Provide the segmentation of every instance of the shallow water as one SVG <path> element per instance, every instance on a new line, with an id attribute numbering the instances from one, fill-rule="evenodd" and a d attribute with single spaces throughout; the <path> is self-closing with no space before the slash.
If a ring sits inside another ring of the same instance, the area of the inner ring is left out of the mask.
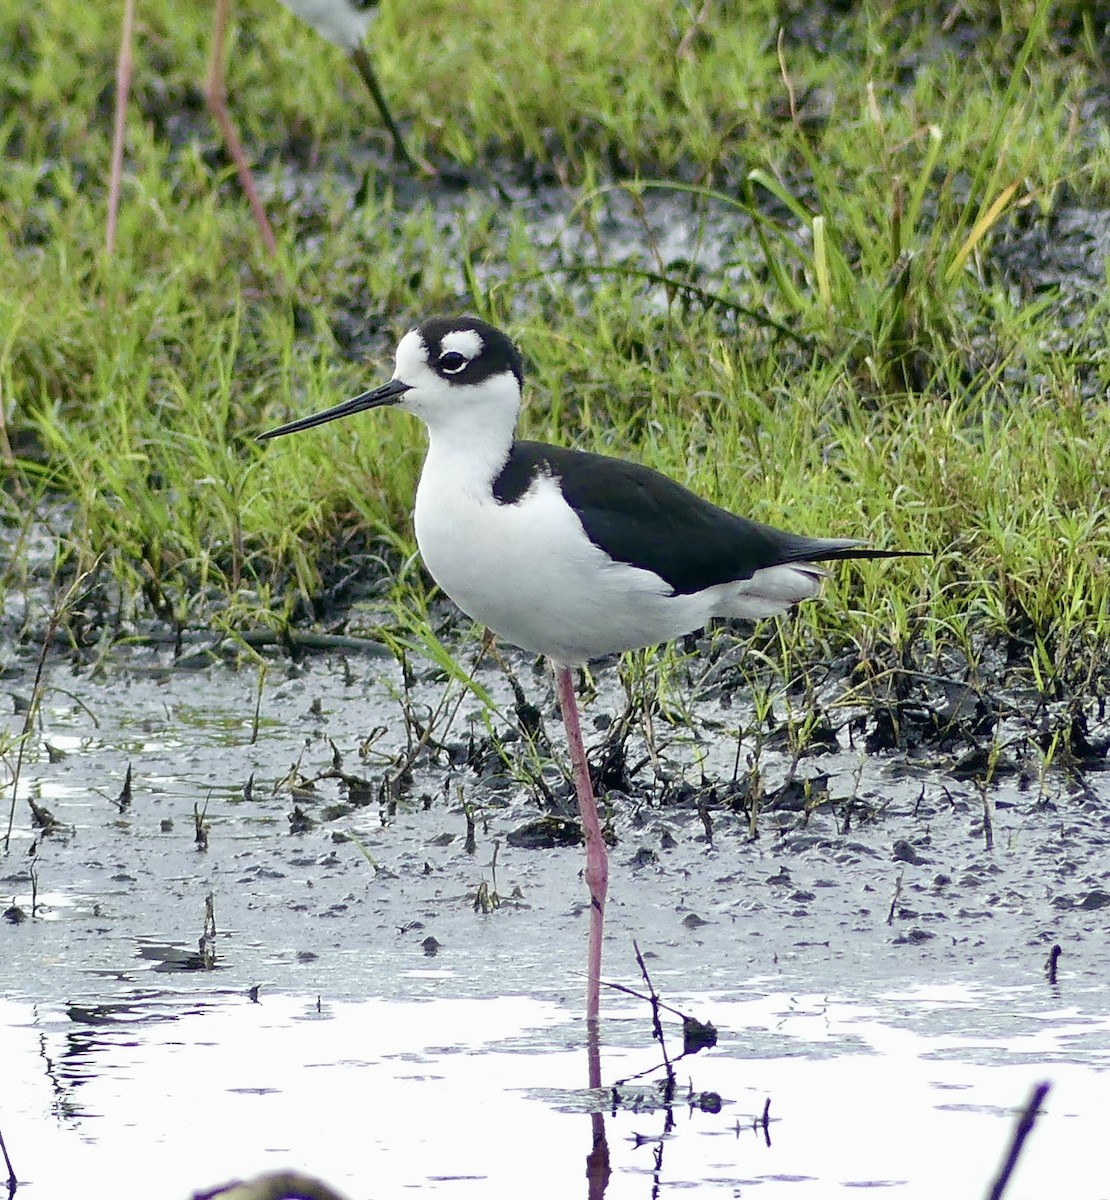
<path id="1" fill-rule="evenodd" d="M 610 1199 L 695 1188 L 700 1196 L 823 1196 L 846 1187 L 883 1187 L 905 1197 L 982 1195 L 1010 1134 L 1013 1113 L 1041 1078 L 1054 1086 L 1007 1197 L 1105 1197 L 1101 1126 L 1110 1096 L 1110 1000 L 1106 982 L 1107 776 L 1092 771 L 1080 788 L 1062 771 L 1031 790 L 1009 776 L 991 786 L 993 845 L 985 844 L 978 786 L 931 763 L 845 747 L 806 759 L 804 770 L 828 773 L 830 793 L 855 795 L 871 814 L 845 829 L 832 808 L 768 810 L 753 841 L 744 816 L 715 806 L 711 839 L 693 803 L 655 801 L 649 793 L 609 798 L 615 836 L 603 975 L 637 989 L 636 940 L 663 1000 L 718 1026 L 719 1046 L 678 1065 L 679 1103 L 660 1109 L 648 1006 L 613 992 L 603 994 L 602 1094 L 589 1093 L 582 1003 L 586 913 L 580 846 L 522 849 L 507 836 L 541 810 L 526 787 L 445 760 L 420 762 L 401 801 L 326 809 L 349 798 L 334 779 L 292 796 L 286 774 L 294 762 L 310 777 L 342 756 L 344 770 L 379 782 L 403 741 L 396 668 L 388 659 L 327 656 L 271 663 L 252 740 L 259 677 L 250 669 L 175 670 L 164 651 L 117 655 L 96 673 L 51 663 L 40 723 L 23 764 L 12 851 L 0 864 L 0 907 L 19 908 L 24 920 L 0 922 L 0 1127 L 30 1199 L 182 1197 L 228 1178 L 291 1165 L 318 1174 L 353 1198 L 423 1191 L 473 1197 L 585 1195 L 592 1110 L 603 1111 L 611 1157 Z M 667 767 L 679 779 L 728 768 L 736 735 L 705 728 L 672 744 Z M 207 895 L 214 900 L 216 969 L 196 970 Z M 478 701 L 464 696 L 450 738 L 484 732 Z M 617 707 L 612 669 L 604 668 L 586 722 Z M 521 675 L 554 732 L 549 680 Z M 430 674 L 413 688 L 414 705 L 436 705 L 446 685 Z M 31 825 L 26 798 L 50 809 L 60 825 L 49 835 Z M 1049 986 L 1042 966 L 1052 943 L 1063 946 L 1058 985 Z M 721 1094 L 720 1113 L 689 1107 L 687 1090 Z M 620 1090 L 615 1108 L 608 1088 L 645 1070 L 649 1076 Z M 195 842 L 194 811 L 204 811 L 206 849 Z M 364 759 L 357 747 L 377 725 L 385 728 Z M 505 684 L 492 673 L 481 680 L 504 701 Z M 291 833 L 294 803 L 312 822 Z M 501 906 L 475 907 L 483 884 Z M 769 1146 L 757 1122 L 770 1099 Z M 787 759 L 765 750 L 770 777 Z M 29 692 L 28 677 L 13 674 L 11 692 Z M 118 802 L 130 764 L 131 803 Z M 910 842 L 915 862 L 892 851 Z"/>
<path id="2" fill-rule="evenodd" d="M 1017 1107 L 1040 1078 L 1052 1081 L 1051 1092 L 1008 1192 L 1008 1199 L 1106 1196 L 1104 1121 L 1110 1066 L 1110 1015 L 1037 995 L 949 986 L 860 998 L 759 992 L 679 997 L 679 1006 L 715 1021 L 719 1046 L 678 1064 L 679 1098 L 668 1112 L 650 1085 L 658 1059 L 643 1007 L 627 1000 L 611 1006 L 604 1025 L 603 1078 L 608 1083 L 649 1070 L 649 1079 L 623 1089 L 615 1112 L 608 1091 L 588 1092 L 582 1022 L 563 1005 L 521 997 L 318 1003 L 315 997 L 262 996 L 259 1001 L 204 990 L 135 994 L 126 1009 L 81 1014 L 53 1005 L 7 1001 L 0 1005 L 0 1055 L 5 1065 L 4 1133 L 31 1200 L 110 1195 L 116 1200 L 185 1196 L 195 1187 L 267 1170 L 295 1168 L 318 1174 L 351 1198 L 419 1193 L 462 1198 L 586 1196 L 585 1159 L 592 1146 L 591 1107 L 603 1110 L 612 1172 L 605 1194 L 610 1200 L 695 1189 L 699 1196 L 821 1197 L 844 1188 L 881 1188 L 903 1199 L 982 1194 L 1002 1157 Z M 703 1112 L 686 1103 L 689 1088 L 722 1096 L 720 1112 Z M 768 1099 L 768 1136 L 757 1123 Z"/>

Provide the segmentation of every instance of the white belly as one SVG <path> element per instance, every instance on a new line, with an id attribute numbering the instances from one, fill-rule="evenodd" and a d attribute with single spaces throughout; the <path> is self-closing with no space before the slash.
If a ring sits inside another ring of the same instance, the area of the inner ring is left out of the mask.
<path id="1" fill-rule="evenodd" d="M 703 625 L 712 612 L 700 596 L 672 596 L 667 585 L 653 573 L 612 561 L 587 538 L 578 519 L 566 505 L 554 481 L 542 478 L 518 504 L 499 504 L 491 499 L 456 491 L 442 496 L 424 475 L 417 492 L 414 527 L 423 560 L 438 585 L 466 613 L 515 646 L 546 655 L 560 664 L 575 665 L 616 651 L 663 642 Z"/>

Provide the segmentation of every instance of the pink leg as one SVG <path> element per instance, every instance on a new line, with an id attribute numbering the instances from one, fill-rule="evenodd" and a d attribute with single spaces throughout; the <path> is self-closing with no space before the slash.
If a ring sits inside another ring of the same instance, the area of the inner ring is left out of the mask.
<path id="1" fill-rule="evenodd" d="M 135 0 L 125 0 L 116 71 L 116 93 L 112 150 L 110 168 L 105 245 L 106 254 L 111 258 L 114 250 L 120 196 L 127 102 L 133 70 L 132 45 Z"/>
<path id="2" fill-rule="evenodd" d="M 259 227 L 263 242 L 270 253 L 276 253 L 276 240 L 255 185 L 243 148 L 228 112 L 223 64 L 225 37 L 230 8 L 230 0 L 216 0 L 209 71 L 205 87 L 206 101 L 235 164 L 240 184 Z"/>
<path id="3" fill-rule="evenodd" d="M 572 674 L 570 668 L 558 667 L 556 671 L 557 694 L 565 725 L 585 839 L 586 857 L 585 877 L 591 900 L 591 914 L 588 945 L 587 1000 L 587 1021 L 597 1022 L 599 1013 L 602 938 L 608 877 L 607 853 L 603 840 L 580 727 Z"/>
<path id="4" fill-rule="evenodd" d="M 588 1183 L 588 1200 L 604 1200 L 605 1194 L 611 1173 L 609 1149 L 607 1143 L 604 1112 L 594 1110 L 591 1114 L 592 1148 L 586 1159 L 586 1172 Z M 601 1085 L 599 1023 L 593 1020 L 587 1024 L 587 1042 L 589 1087 L 597 1090 Z"/>

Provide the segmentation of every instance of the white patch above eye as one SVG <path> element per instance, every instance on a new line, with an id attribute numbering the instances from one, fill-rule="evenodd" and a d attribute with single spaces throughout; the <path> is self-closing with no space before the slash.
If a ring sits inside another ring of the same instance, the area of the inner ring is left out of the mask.
<path id="1" fill-rule="evenodd" d="M 428 362 L 428 349 L 419 331 L 414 329 L 406 333 L 398 345 L 395 357 L 395 377 L 412 381 L 421 369 L 426 369 Z"/>
<path id="2" fill-rule="evenodd" d="M 446 353 L 453 352 L 461 354 L 468 362 L 474 360 L 481 352 L 484 347 L 484 342 L 481 336 L 477 331 L 470 329 L 453 330 L 444 335 L 440 343 L 440 352 L 441 356 Z"/>

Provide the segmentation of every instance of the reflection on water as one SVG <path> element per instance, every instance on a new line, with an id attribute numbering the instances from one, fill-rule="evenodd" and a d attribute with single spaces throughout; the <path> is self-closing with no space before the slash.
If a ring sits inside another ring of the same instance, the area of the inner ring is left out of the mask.
<path id="1" fill-rule="evenodd" d="M 672 1095 L 659 1087 L 659 1053 L 645 1009 L 630 1002 L 606 1015 L 599 1045 L 588 1043 L 583 1022 L 558 1005 L 522 998 L 324 1003 L 302 998 L 146 991 L 119 1001 L 46 1007 L 0 1000 L 0 1120 L 9 1151 L 32 1200 L 110 1195 L 116 1200 L 181 1197 L 229 1178 L 290 1167 L 320 1176 L 351 1197 L 392 1196 L 406 1192 L 486 1200 L 521 1196 L 620 1200 L 694 1188 L 699 1197 L 824 1197 L 841 1188 L 882 1187 L 900 1198 L 981 1195 L 997 1167 L 1017 1108 L 1041 1077 L 1054 1084 L 1006 1198 L 1104 1196 L 1103 1118 L 1110 1058 L 1108 1014 L 1046 1005 L 1033 994 L 952 988 L 860 999 L 780 994 L 687 996 L 681 1006 L 714 1021 L 719 1045 L 677 1065 Z M 672 1023 L 667 1038 L 678 1048 L 682 1029 Z"/>

